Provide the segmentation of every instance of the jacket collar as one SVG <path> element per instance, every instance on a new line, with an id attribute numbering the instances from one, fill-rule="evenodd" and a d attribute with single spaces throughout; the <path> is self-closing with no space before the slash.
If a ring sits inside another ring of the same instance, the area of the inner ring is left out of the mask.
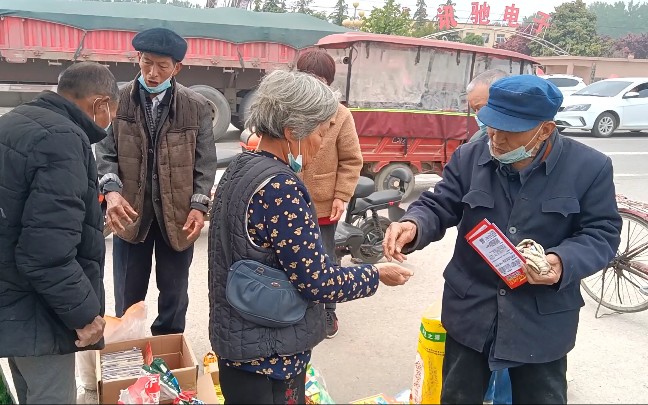
<path id="1" fill-rule="evenodd" d="M 75 104 L 57 93 L 50 91 L 44 91 L 30 104 L 53 111 L 69 119 L 79 127 L 87 136 L 91 144 L 97 143 L 106 137 L 106 132 L 101 128 L 85 113 Z"/>
<path id="2" fill-rule="evenodd" d="M 548 176 L 553 171 L 561 155 L 563 147 L 563 139 L 556 129 L 546 142 L 549 142 L 548 149 L 548 154 L 542 163 L 545 165 L 545 172 Z M 490 163 L 495 163 L 494 159 L 491 155 L 487 141 L 484 141 L 484 146 L 478 160 L 478 165 L 483 166 Z"/>
<path id="3" fill-rule="evenodd" d="M 171 80 L 172 85 L 170 90 L 171 95 L 169 96 L 169 91 L 165 96 L 165 100 L 170 97 L 170 102 L 169 115 L 173 115 L 176 110 L 176 104 L 178 87 L 179 85 L 174 76 Z M 132 100 L 139 106 L 141 104 L 140 95 L 140 91 L 141 87 L 138 80 L 141 75 L 141 72 L 137 74 L 132 84 L 130 91 Z"/>

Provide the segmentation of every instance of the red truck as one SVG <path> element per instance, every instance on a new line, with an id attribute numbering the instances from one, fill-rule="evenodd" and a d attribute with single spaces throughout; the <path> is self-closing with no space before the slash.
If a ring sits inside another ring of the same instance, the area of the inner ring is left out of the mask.
<path id="1" fill-rule="evenodd" d="M 300 51 L 316 44 L 319 39 L 332 33 L 345 32 L 346 29 L 308 15 L 293 13 L 257 13 L 237 8 L 191 9 L 164 4 L 145 4 L 126 2 L 51 0 L 0 0 L 0 107 L 13 107 L 31 99 L 40 91 L 54 88 L 61 71 L 75 61 L 95 61 L 107 64 L 120 82 L 130 82 L 138 72 L 137 55 L 131 45 L 132 38 L 140 30 L 155 27 L 169 27 L 188 40 L 188 50 L 179 81 L 207 97 L 211 102 L 215 112 L 214 133 L 216 140 L 225 134 L 230 122 L 241 129 L 244 118 L 241 113 L 249 102 L 249 95 L 267 71 L 279 68 L 290 69 Z"/>

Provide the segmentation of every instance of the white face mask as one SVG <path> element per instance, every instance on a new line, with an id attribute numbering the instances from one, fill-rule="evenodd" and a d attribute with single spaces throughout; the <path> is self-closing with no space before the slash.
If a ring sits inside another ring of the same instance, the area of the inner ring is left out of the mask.
<path id="1" fill-rule="evenodd" d="M 493 149 L 490 138 L 488 142 L 491 155 L 501 163 L 504 164 L 511 164 L 516 163 L 529 158 L 533 157 L 532 151 L 537 145 L 539 141 L 529 151 L 527 148 L 534 140 L 540 132 L 543 126 L 541 126 L 531 140 L 525 146 L 521 146 L 513 150 L 500 155 L 496 155 L 493 151 Z"/>

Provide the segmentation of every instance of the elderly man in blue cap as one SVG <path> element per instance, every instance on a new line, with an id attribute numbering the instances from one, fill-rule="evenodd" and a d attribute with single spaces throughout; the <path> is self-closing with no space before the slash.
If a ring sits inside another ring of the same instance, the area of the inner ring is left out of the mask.
<path id="1" fill-rule="evenodd" d="M 206 98 L 178 83 L 175 78 L 180 71 L 187 49 L 187 42 L 173 31 L 161 27 L 142 31 L 133 38 L 132 45 L 139 53 L 140 75 L 121 90 L 119 110 L 106 139 L 98 145 L 96 151 L 101 187 L 107 202 L 106 224 L 116 234 L 113 243 L 113 266 L 116 314 L 120 316 L 133 304 L 145 299 L 151 271 L 153 251 L 156 259 L 156 279 L 159 292 L 158 316 L 150 329 L 154 335 L 184 332 L 188 298 L 188 278 L 193 256 L 193 246 L 204 225 L 204 215 L 207 211 L 216 170 L 216 154 L 212 131 L 212 110 Z"/>
<path id="2" fill-rule="evenodd" d="M 402 261 L 407 253 L 418 250 L 442 238 L 448 228 L 457 226 L 458 232 L 454 255 L 444 271 L 445 284 L 443 298 L 442 322 L 447 331 L 443 374 L 442 403 L 471 404 L 482 403 L 492 370 L 509 369 L 514 403 L 567 403 L 567 354 L 575 345 L 580 307 L 584 305 L 579 286 L 580 280 L 604 268 L 614 256 L 619 244 L 621 220 L 617 210 L 611 160 L 601 153 L 558 133 L 553 119 L 564 97 L 552 83 L 535 76 L 521 75 L 502 79 L 492 85 L 487 105 L 479 111 L 478 117 L 488 128 L 489 141 L 465 144 L 455 152 L 433 192 L 426 192 L 411 206 L 401 222 L 391 224 L 384 241 L 385 257 Z M 522 266 L 528 281 L 515 289 L 508 286 L 466 240 L 466 235 L 485 219 L 498 226 L 515 246 L 529 238 L 544 248 L 544 271 L 534 271 L 529 261 Z"/>

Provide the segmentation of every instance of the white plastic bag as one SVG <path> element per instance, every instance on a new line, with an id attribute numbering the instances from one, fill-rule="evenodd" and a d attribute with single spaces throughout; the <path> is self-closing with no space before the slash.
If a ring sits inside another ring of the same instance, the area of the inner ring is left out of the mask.
<path id="1" fill-rule="evenodd" d="M 125 313 L 123 317 L 119 318 L 108 316 L 104 317 L 106 324 L 104 334 L 105 344 L 144 338 L 146 335 L 146 323 L 147 313 L 145 303 L 142 301 L 130 307 Z M 76 353 L 76 371 L 80 381 L 80 385 L 86 390 L 96 390 L 96 351 L 85 351 Z"/>

